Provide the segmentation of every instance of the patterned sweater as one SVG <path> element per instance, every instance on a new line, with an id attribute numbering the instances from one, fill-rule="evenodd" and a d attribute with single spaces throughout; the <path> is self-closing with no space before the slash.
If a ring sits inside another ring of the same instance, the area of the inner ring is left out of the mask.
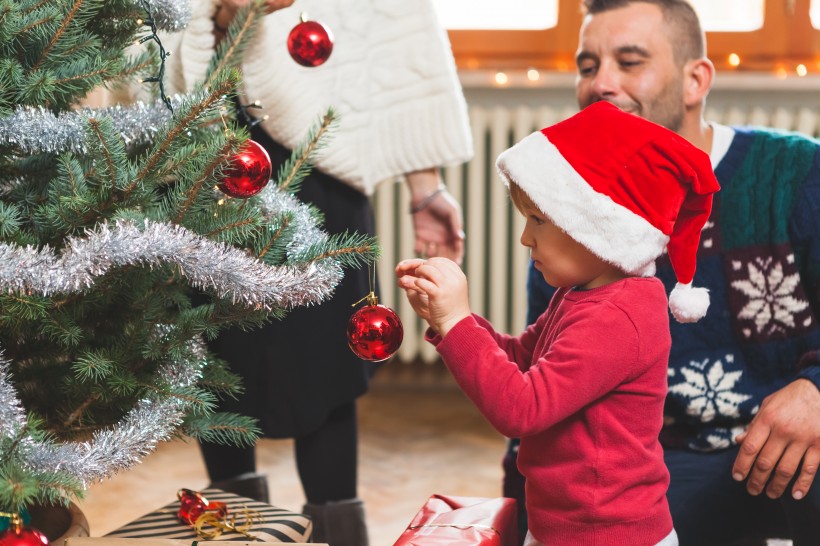
<path id="1" fill-rule="evenodd" d="M 666 447 L 710 451 L 727 448 L 735 443 L 733 438 L 751 421 L 766 396 L 799 377 L 810 379 L 820 389 L 820 328 L 818 321 L 820 310 L 820 145 L 804 136 L 761 129 L 735 128 L 735 138 L 714 172 L 722 188 L 715 198 L 712 215 L 702 234 L 694 285 L 709 288 L 712 302 L 707 316 L 696 324 L 681 324 L 670 320 L 672 339 L 669 372 L 669 391 L 665 411 L 665 426 L 660 439 Z M 659 260 L 658 275 L 670 291 L 675 278 L 666 259 Z"/>

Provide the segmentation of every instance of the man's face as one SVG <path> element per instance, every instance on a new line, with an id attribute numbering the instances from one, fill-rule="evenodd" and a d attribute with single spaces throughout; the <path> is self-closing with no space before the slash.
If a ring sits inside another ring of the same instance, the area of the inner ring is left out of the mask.
<path id="1" fill-rule="evenodd" d="M 587 16 L 581 28 L 576 59 L 578 74 L 576 81 L 576 95 L 579 106 L 583 108 L 600 100 L 605 100 L 628 112 L 636 114 L 676 132 L 680 130 L 685 112 L 683 93 L 683 72 L 674 59 L 671 31 L 664 22 L 661 9 L 654 5 L 640 2 L 625 7 Z"/>

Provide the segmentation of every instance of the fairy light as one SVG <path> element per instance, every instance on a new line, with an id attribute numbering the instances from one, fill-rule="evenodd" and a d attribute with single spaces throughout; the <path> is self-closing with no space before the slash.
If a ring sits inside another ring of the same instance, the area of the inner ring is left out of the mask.
<path id="1" fill-rule="evenodd" d="M 795 70 L 798 76 L 800 77 L 804 77 L 808 74 L 808 70 L 806 66 L 805 65 L 801 63 L 802 64 L 798 64 Z"/>
<path id="2" fill-rule="evenodd" d="M 534 68 L 530 68 L 527 72 L 527 77 L 529 81 L 534 82 L 538 81 L 540 78 L 540 74 L 538 70 Z"/>
<path id="3" fill-rule="evenodd" d="M 506 73 L 500 71 L 495 74 L 495 80 L 496 84 L 502 86 L 507 84 L 509 80 L 509 78 Z"/>
<path id="4" fill-rule="evenodd" d="M 781 79 L 786 79 L 788 76 L 788 72 L 784 66 L 780 65 L 775 70 L 775 74 L 776 78 Z"/>
<path id="5" fill-rule="evenodd" d="M 728 64 L 733 67 L 737 67 L 741 64 L 741 60 L 739 55 L 735 53 L 731 53 L 728 57 Z"/>

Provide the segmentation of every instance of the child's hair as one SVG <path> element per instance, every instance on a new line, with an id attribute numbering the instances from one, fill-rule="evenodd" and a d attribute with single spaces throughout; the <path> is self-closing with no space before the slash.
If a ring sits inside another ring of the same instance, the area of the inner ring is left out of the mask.
<path id="1" fill-rule="evenodd" d="M 519 211 L 523 213 L 525 207 L 530 206 L 537 208 L 533 201 L 519 185 L 512 181 L 509 181 L 509 193 L 511 201 Z"/>

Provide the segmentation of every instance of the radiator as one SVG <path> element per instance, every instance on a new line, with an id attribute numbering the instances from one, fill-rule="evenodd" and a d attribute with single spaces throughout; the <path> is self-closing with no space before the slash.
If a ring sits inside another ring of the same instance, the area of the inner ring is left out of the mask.
<path id="1" fill-rule="evenodd" d="M 524 330 L 526 315 L 526 280 L 528 264 L 528 252 L 518 241 L 524 220 L 512 205 L 494 167 L 495 159 L 501 152 L 533 131 L 565 119 L 576 111 L 574 107 L 552 108 L 521 107 L 507 108 L 472 107 L 469 113 L 476 154 L 471 161 L 461 166 L 449 167 L 444 170 L 444 178 L 448 189 L 461 203 L 464 214 L 466 236 L 463 268 L 468 279 L 471 310 L 488 318 L 499 331 L 517 334 Z M 383 183 L 374 196 L 377 233 L 383 252 L 377 266 L 382 303 L 396 310 L 404 324 L 404 339 L 396 359 L 403 363 L 434 363 L 439 359 L 434 349 L 422 339 L 426 325 L 418 320 L 401 292 L 396 286 L 394 267 L 399 260 L 413 256 L 414 239 L 411 218 L 408 213 L 409 195 L 404 183 Z M 707 108 L 706 119 L 730 125 L 762 125 L 817 136 L 819 119 L 815 110 L 807 107 L 776 107 L 768 109 L 763 107 L 727 105 Z"/>

